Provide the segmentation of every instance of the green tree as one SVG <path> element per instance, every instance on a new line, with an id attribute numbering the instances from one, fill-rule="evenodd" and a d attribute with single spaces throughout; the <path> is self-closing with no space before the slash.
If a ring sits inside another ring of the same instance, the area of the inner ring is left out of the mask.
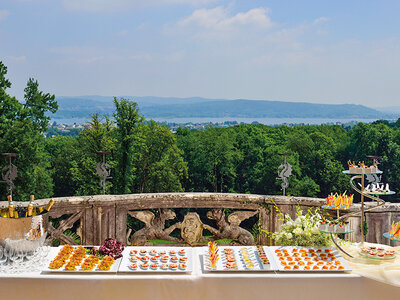
<path id="1" fill-rule="evenodd" d="M 183 191 L 181 180 L 187 177 L 187 163 L 183 161 L 182 152 L 177 146 L 175 137 L 168 128 L 153 121 L 149 121 L 139 127 L 139 142 L 135 144 L 134 149 L 136 154 L 134 157 L 134 167 L 136 171 L 135 190 L 139 192 L 179 192 Z"/>
<path id="2" fill-rule="evenodd" d="M 96 171 L 96 165 L 100 162 L 102 158 L 97 152 L 104 151 L 108 151 L 112 153 L 112 155 L 107 156 L 107 162 L 112 169 L 116 166 L 116 162 L 114 159 L 114 155 L 116 148 L 116 140 L 113 133 L 114 128 L 111 120 L 107 116 L 104 123 L 102 123 L 98 115 L 93 115 L 88 127 L 80 133 L 77 138 L 78 152 L 78 157 L 70 163 L 72 163 L 70 170 L 72 178 L 72 180 L 76 186 L 75 195 L 85 195 L 102 194 L 102 189 L 99 184 L 100 179 Z M 106 192 L 110 192 L 113 186 L 112 181 L 107 181 Z"/>
<path id="3" fill-rule="evenodd" d="M 115 192 L 124 194 L 134 192 L 132 189 L 135 178 L 135 171 L 133 164 L 133 158 L 134 154 L 133 149 L 134 144 L 138 142 L 138 125 L 144 120 L 143 116 L 139 115 L 139 110 L 136 103 L 123 98 L 118 99 L 114 97 L 114 104 L 116 108 L 114 115 L 117 127 L 116 132 L 116 137 L 118 144 L 116 155 L 118 163 L 116 168 L 115 183 Z"/>
<path id="4" fill-rule="evenodd" d="M 29 200 L 29 194 L 34 194 L 38 197 L 48 197 L 52 195 L 52 190 L 53 186 L 51 178 L 52 171 L 50 167 L 50 159 L 44 148 L 44 137 L 34 121 L 42 120 L 42 114 L 46 113 L 48 107 L 45 105 L 33 110 L 36 104 L 40 106 L 41 101 L 48 101 L 36 97 L 25 107 L 14 97 L 9 96 L 6 91 L 11 86 L 11 82 L 6 78 L 7 70 L 6 66 L 0 61 L 0 153 L 7 152 L 14 152 L 18 154 L 14 162 L 18 167 L 18 176 L 15 182 L 14 198 L 17 200 Z M 5 195 L 7 193 L 5 184 L 1 184 L 0 188 L 1 194 Z M 41 93 L 38 89 L 37 82 L 34 82 L 36 87 L 36 93 L 39 95 L 49 95 Z M 26 113 L 32 109 L 32 113 L 28 114 Z M 31 82 L 27 82 L 31 87 Z M 48 96 L 52 98 L 55 96 Z"/>
<path id="5" fill-rule="evenodd" d="M 58 109 L 58 105 L 54 95 L 48 93 L 44 93 L 39 90 L 39 85 L 38 81 L 34 80 L 33 78 L 29 78 L 27 85 L 24 96 L 25 100 L 22 113 L 25 118 L 31 119 L 33 123 L 39 131 L 44 132 L 47 130 L 49 122 L 51 118 L 48 116 L 46 116 L 46 112 L 55 113 Z"/>

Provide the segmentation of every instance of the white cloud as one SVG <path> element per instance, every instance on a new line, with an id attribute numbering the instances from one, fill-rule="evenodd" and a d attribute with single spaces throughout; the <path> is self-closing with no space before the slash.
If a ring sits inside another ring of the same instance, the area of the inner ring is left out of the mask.
<path id="1" fill-rule="evenodd" d="M 118 32 L 117 33 L 118 36 L 125 36 L 129 34 L 129 32 L 126 28 L 125 30 L 122 30 Z"/>
<path id="2" fill-rule="evenodd" d="M 27 57 L 25 56 L 8 56 L 7 58 L 12 61 L 19 62 L 21 62 L 26 61 Z"/>
<path id="3" fill-rule="evenodd" d="M 153 60 L 153 57 L 149 54 L 140 54 L 136 55 L 132 55 L 128 57 L 129 60 L 140 61 L 148 61 L 148 62 Z"/>
<path id="4" fill-rule="evenodd" d="M 200 9 L 196 10 L 188 17 L 178 22 L 177 25 L 181 27 L 190 26 L 221 31 L 226 31 L 234 29 L 237 26 L 251 25 L 265 29 L 272 27 L 273 24 L 268 15 L 269 10 L 265 8 L 258 8 L 252 9 L 246 12 L 240 12 L 233 16 L 229 16 L 229 10 L 221 6 L 210 9 Z"/>
<path id="5" fill-rule="evenodd" d="M 317 24 L 329 21 L 329 19 L 325 17 L 320 17 L 316 19 L 315 19 L 313 23 L 314 25 L 318 25 Z"/>
<path id="6" fill-rule="evenodd" d="M 7 19 L 7 18 L 10 14 L 11 13 L 7 10 L 0 10 L 0 21 L 3 21 Z"/>
<path id="7" fill-rule="evenodd" d="M 139 0 L 74 0 L 62 0 L 64 7 L 69 11 L 79 12 L 100 13 L 109 13 L 122 12 L 127 10 L 131 10 L 138 9 L 145 7 L 158 6 L 176 4 L 197 6 L 212 3 L 218 2 L 220 0 L 145 0 L 147 1 Z"/>

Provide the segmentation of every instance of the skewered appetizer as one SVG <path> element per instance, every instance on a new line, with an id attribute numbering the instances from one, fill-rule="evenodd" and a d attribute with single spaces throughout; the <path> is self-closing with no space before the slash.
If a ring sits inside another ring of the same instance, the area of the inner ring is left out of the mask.
<path id="1" fill-rule="evenodd" d="M 261 260 L 264 265 L 269 265 L 270 263 L 267 257 L 263 247 L 261 246 L 257 246 L 257 251 L 259 256 Z"/>
<path id="2" fill-rule="evenodd" d="M 400 239 L 400 221 L 396 223 L 393 222 L 395 221 L 393 221 L 389 231 L 389 235 L 391 238 Z"/>
<path id="3" fill-rule="evenodd" d="M 346 195 L 346 193 L 341 194 L 335 193 L 336 194 L 331 194 L 327 196 L 326 201 L 326 205 L 328 208 L 335 209 L 347 209 L 353 206 L 353 199 L 354 195 L 353 194 L 349 195 Z"/>
<path id="4" fill-rule="evenodd" d="M 210 260 L 210 264 L 211 269 L 216 269 L 216 266 L 218 259 L 219 261 L 218 246 L 215 242 L 209 242 L 208 245 L 208 256 Z"/>
<path id="5" fill-rule="evenodd" d="M 225 248 L 223 251 L 224 256 L 222 260 L 226 269 L 238 269 L 234 251 L 232 248 Z"/>

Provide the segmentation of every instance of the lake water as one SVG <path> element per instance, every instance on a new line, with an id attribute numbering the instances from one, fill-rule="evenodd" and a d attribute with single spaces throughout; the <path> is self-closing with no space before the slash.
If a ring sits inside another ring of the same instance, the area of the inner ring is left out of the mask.
<path id="1" fill-rule="evenodd" d="M 210 122 L 215 123 L 222 123 L 226 121 L 235 121 L 239 123 L 251 123 L 256 122 L 267 125 L 294 124 L 307 124 L 312 125 L 325 124 L 348 123 L 353 121 L 366 123 L 375 121 L 378 119 L 340 119 L 312 118 L 235 118 L 226 117 L 222 118 L 169 118 L 154 118 L 152 119 L 159 122 L 176 123 L 206 123 Z M 54 119 L 51 121 L 55 121 L 59 124 L 85 124 L 89 122 L 91 118 L 71 118 L 63 119 Z"/>

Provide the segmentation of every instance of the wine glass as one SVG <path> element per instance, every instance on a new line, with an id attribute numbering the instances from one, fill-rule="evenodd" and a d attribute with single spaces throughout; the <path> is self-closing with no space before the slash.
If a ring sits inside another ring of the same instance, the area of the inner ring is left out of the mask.
<path id="1" fill-rule="evenodd" d="M 14 265 L 15 253 L 15 249 L 12 247 L 6 247 L 4 253 L 6 255 L 7 259 L 7 263 L 6 268 L 7 272 L 12 273 L 14 273 Z"/>
<path id="2" fill-rule="evenodd" d="M 1 245 L 0 247 L 0 272 L 4 271 L 5 267 L 5 263 L 7 259 L 7 258 L 4 252 L 5 250 Z"/>

